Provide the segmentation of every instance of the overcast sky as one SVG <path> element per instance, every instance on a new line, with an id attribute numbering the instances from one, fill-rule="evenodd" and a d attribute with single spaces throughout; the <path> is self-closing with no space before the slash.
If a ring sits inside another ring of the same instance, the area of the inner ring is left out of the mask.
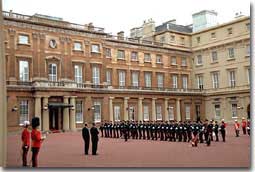
<path id="1" fill-rule="evenodd" d="M 96 26 L 105 28 L 107 33 L 111 33 L 115 34 L 119 31 L 124 30 L 127 37 L 131 28 L 141 26 L 144 20 L 151 18 L 155 21 L 157 25 L 172 19 L 176 19 L 178 24 L 187 25 L 192 23 L 192 14 L 206 9 L 209 10 L 215 10 L 218 14 L 218 20 L 220 23 L 228 21 L 233 19 L 236 12 L 241 12 L 245 15 L 249 15 L 250 11 L 250 0 L 236 0 L 232 1 L 226 0 L 172 0 L 3 0 L 3 10 L 7 11 L 12 10 L 17 13 L 32 15 L 36 13 L 59 17 L 60 17 L 67 21 L 75 23 L 84 24 L 91 22 Z"/>

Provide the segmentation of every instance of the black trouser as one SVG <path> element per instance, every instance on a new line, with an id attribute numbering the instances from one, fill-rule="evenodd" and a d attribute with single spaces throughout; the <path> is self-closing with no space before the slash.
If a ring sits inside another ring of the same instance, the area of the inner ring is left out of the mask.
<path id="1" fill-rule="evenodd" d="M 250 129 L 247 129 L 247 132 L 250 137 Z"/>
<path id="2" fill-rule="evenodd" d="M 213 132 L 211 130 L 209 133 L 211 140 L 212 142 L 213 140 Z"/>
<path id="3" fill-rule="evenodd" d="M 123 131 L 123 133 L 125 141 L 129 140 L 128 139 L 128 135 L 127 131 Z"/>
<path id="4" fill-rule="evenodd" d="M 150 137 L 150 131 L 151 130 L 147 129 L 147 138 L 149 141 Z"/>
<path id="5" fill-rule="evenodd" d="M 223 130 L 222 132 L 221 130 L 221 134 L 222 136 L 223 142 L 225 142 L 225 130 Z"/>
<path id="6" fill-rule="evenodd" d="M 178 135 L 178 141 L 181 142 L 182 142 L 182 132 L 179 132 Z"/>
<path id="7" fill-rule="evenodd" d="M 143 138 L 142 137 L 142 133 L 141 129 L 137 130 L 139 131 L 139 139 Z"/>
<path id="8" fill-rule="evenodd" d="M 219 141 L 218 135 L 218 131 L 213 132 L 215 133 L 216 141 Z"/>
<path id="9" fill-rule="evenodd" d="M 94 140 L 92 140 L 92 155 L 96 155 L 97 150 L 98 140 L 96 139 Z"/>
<path id="10" fill-rule="evenodd" d="M 186 130 L 183 134 L 183 139 L 184 137 L 183 141 L 186 142 L 187 142 L 187 134 Z"/>
<path id="11" fill-rule="evenodd" d="M 29 148 L 29 146 L 22 146 L 23 153 L 22 154 L 23 166 L 27 166 L 27 155 Z"/>
<path id="12" fill-rule="evenodd" d="M 192 141 L 192 132 L 190 131 L 187 132 L 188 136 L 188 143 L 191 139 Z"/>
<path id="13" fill-rule="evenodd" d="M 101 137 L 103 137 L 103 129 L 101 129 Z"/>
<path id="14" fill-rule="evenodd" d="M 242 127 L 243 133 L 245 136 L 246 134 L 246 127 Z"/>
<path id="15" fill-rule="evenodd" d="M 38 167 L 38 157 L 39 149 L 41 148 L 33 147 L 31 148 L 32 154 L 32 167 Z"/>
<path id="16" fill-rule="evenodd" d="M 176 132 L 173 132 L 172 134 L 172 138 L 175 143 L 176 140 Z"/>
<path id="17" fill-rule="evenodd" d="M 169 132 L 168 131 L 164 131 L 165 136 L 165 140 L 166 142 L 169 137 Z"/>
<path id="18" fill-rule="evenodd" d="M 209 133 L 207 132 L 204 133 L 205 139 L 205 141 L 207 141 L 209 136 Z"/>
<path id="19" fill-rule="evenodd" d="M 85 140 L 84 141 L 84 151 L 85 155 L 88 155 L 89 145 L 89 139 Z"/>
<path id="20" fill-rule="evenodd" d="M 119 138 L 119 129 L 116 129 L 116 135 L 117 133 L 116 137 Z"/>
<path id="21" fill-rule="evenodd" d="M 200 131 L 199 136 L 200 143 L 201 143 L 205 142 L 203 140 L 203 132 L 201 132 Z"/>
<path id="22" fill-rule="evenodd" d="M 160 131 L 160 140 L 163 141 L 164 139 L 163 131 Z"/>
<path id="23" fill-rule="evenodd" d="M 109 130 L 105 129 L 104 131 L 105 133 L 105 137 L 108 137 L 108 132 L 107 131 Z"/>
<path id="24" fill-rule="evenodd" d="M 235 130 L 236 136 L 237 137 L 239 137 L 239 129 L 237 129 Z"/>
<path id="25" fill-rule="evenodd" d="M 116 129 L 113 129 L 113 137 L 116 138 Z"/>
<path id="26" fill-rule="evenodd" d="M 145 134 L 145 129 L 143 129 L 143 139 L 146 139 Z"/>
<path id="27" fill-rule="evenodd" d="M 112 138 L 113 137 L 112 130 L 111 128 L 110 130 L 110 137 Z"/>

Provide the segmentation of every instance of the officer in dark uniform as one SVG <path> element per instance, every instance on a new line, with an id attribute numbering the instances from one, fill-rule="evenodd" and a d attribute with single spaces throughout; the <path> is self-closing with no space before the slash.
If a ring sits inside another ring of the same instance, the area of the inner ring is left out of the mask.
<path id="1" fill-rule="evenodd" d="M 98 135 L 99 133 L 96 127 L 95 128 L 95 123 L 92 123 L 92 128 L 90 130 L 92 145 L 92 155 L 97 155 L 96 151 L 97 152 L 98 139 Z"/>
<path id="2" fill-rule="evenodd" d="M 142 138 L 142 134 L 143 126 L 142 121 L 139 121 L 138 130 L 138 136 L 140 140 Z"/>
<path id="3" fill-rule="evenodd" d="M 82 135 L 84 142 L 84 154 L 87 155 L 88 155 L 89 145 L 90 141 L 90 137 L 89 130 L 87 127 L 87 123 L 85 123 L 84 128 L 82 130 Z"/>
<path id="4" fill-rule="evenodd" d="M 104 126 L 105 137 L 108 138 L 109 137 L 108 132 L 107 126 L 108 127 L 107 121 L 105 121 Z"/>
<path id="5" fill-rule="evenodd" d="M 151 137 L 153 141 L 155 137 L 156 124 L 154 123 L 156 122 L 152 123 L 151 128 Z"/>
<path id="6" fill-rule="evenodd" d="M 120 124 L 120 122 L 117 122 L 116 129 L 116 135 L 117 133 L 116 137 L 119 138 Z"/>
<path id="7" fill-rule="evenodd" d="M 173 121 L 170 121 L 169 128 L 169 141 L 173 141 L 173 136 L 174 130 L 173 126 L 174 128 Z"/>
<path id="8" fill-rule="evenodd" d="M 145 121 L 143 121 L 143 128 L 142 126 L 143 137 L 144 141 L 146 139 L 146 135 L 145 134 L 147 130 L 147 125 Z"/>
<path id="9" fill-rule="evenodd" d="M 111 122 L 108 122 L 107 129 L 108 129 L 109 137 L 112 137 L 112 131 L 111 126 Z"/>
<path id="10" fill-rule="evenodd" d="M 166 142 L 169 138 L 169 125 L 167 121 L 165 121 L 165 128 L 164 132 L 165 140 Z"/>
<path id="11" fill-rule="evenodd" d="M 224 143 L 225 141 L 225 137 L 226 133 L 225 128 L 225 123 L 223 120 L 220 126 L 220 130 L 222 137 Z"/>
<path id="12" fill-rule="evenodd" d="M 113 125 L 112 121 L 110 121 L 110 137 L 113 138 L 114 137 L 113 135 L 114 123 Z"/>
<path id="13" fill-rule="evenodd" d="M 187 128 L 187 132 L 188 142 L 190 142 L 192 138 L 192 125 L 191 121 L 188 121 Z"/>
<path id="14" fill-rule="evenodd" d="M 104 123 L 102 121 L 100 125 L 101 137 L 104 137 L 104 133 L 103 135 L 104 131 Z"/>
<path id="15" fill-rule="evenodd" d="M 207 128 L 209 136 L 211 141 L 213 141 L 213 129 L 214 125 L 213 124 L 213 120 L 210 120 L 210 123 L 209 123 Z"/>
<path id="16" fill-rule="evenodd" d="M 146 127 L 147 135 L 147 140 L 150 140 L 151 132 L 151 122 L 148 121 L 146 126 L 147 128 Z"/>
<path id="17" fill-rule="evenodd" d="M 122 129 L 123 133 L 122 134 L 124 135 L 125 143 L 128 139 L 128 133 L 129 127 L 128 122 L 123 122 L 123 131 Z"/>
<path id="18" fill-rule="evenodd" d="M 156 122 L 155 133 L 156 140 L 157 140 L 159 136 L 160 139 L 160 134 L 161 126 L 159 122 Z"/>
<path id="19" fill-rule="evenodd" d="M 160 141 L 163 141 L 164 140 L 164 136 L 165 126 L 163 123 L 163 120 L 160 125 L 160 130 L 159 128 L 160 132 Z"/>
<path id="20" fill-rule="evenodd" d="M 173 139 L 175 143 L 178 138 L 178 127 L 179 129 L 177 121 L 175 121 L 174 125 L 173 129 L 174 127 L 173 135 Z"/>
<path id="21" fill-rule="evenodd" d="M 214 124 L 213 130 L 215 134 L 216 140 L 217 143 L 219 140 L 218 136 L 219 126 L 217 121 L 215 121 L 215 126 Z"/>
<path id="22" fill-rule="evenodd" d="M 131 129 L 130 131 L 131 125 L 130 127 L 131 123 L 130 121 L 127 121 L 127 125 L 126 123 L 127 127 L 127 135 L 128 139 L 130 139 Z"/>
<path id="23" fill-rule="evenodd" d="M 137 139 L 138 139 L 138 123 L 139 122 L 135 121 L 134 125 L 133 129 L 134 127 L 134 138 Z"/>
<path id="24" fill-rule="evenodd" d="M 122 137 L 123 133 L 124 125 L 125 121 L 122 121 L 120 125 L 120 137 Z"/>
<path id="25" fill-rule="evenodd" d="M 205 142 L 203 140 L 204 131 L 204 127 L 201 121 L 200 120 L 198 124 L 199 130 L 199 137 L 200 143 L 201 143 Z"/>
<path id="26" fill-rule="evenodd" d="M 204 126 L 204 130 L 205 142 L 208 144 L 209 131 L 208 128 L 208 120 L 206 119 L 203 125 Z"/>
<path id="27" fill-rule="evenodd" d="M 188 122 L 184 121 L 183 128 L 183 141 L 186 142 L 187 142 L 187 127 L 188 129 L 187 123 Z"/>

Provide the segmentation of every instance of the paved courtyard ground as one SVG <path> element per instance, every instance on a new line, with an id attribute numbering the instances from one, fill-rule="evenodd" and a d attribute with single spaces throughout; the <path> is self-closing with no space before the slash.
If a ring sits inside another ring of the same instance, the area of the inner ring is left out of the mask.
<path id="1" fill-rule="evenodd" d="M 197 148 L 191 147 L 189 143 L 185 143 L 147 140 L 135 140 L 131 139 L 126 142 L 122 139 L 104 138 L 99 138 L 98 155 L 94 156 L 91 155 L 91 144 L 90 147 L 90 155 L 85 156 L 83 150 L 83 141 L 81 137 L 81 132 L 73 132 L 49 134 L 43 144 L 39 154 L 39 166 L 42 167 L 250 167 L 250 137 L 241 134 L 240 138 L 235 137 L 231 127 L 227 131 L 226 142 L 213 142 L 209 148 L 204 144 L 199 144 Z M 8 167 L 21 167 L 21 150 L 20 135 L 14 134 L 10 134 L 8 137 L 8 148 L 7 163 Z M 31 151 L 29 151 L 29 162 L 31 158 Z"/>

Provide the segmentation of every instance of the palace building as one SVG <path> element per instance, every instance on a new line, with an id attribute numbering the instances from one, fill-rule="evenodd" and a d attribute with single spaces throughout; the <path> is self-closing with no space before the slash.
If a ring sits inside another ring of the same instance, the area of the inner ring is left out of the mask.
<path id="1" fill-rule="evenodd" d="M 231 22 L 206 28 L 195 32 L 188 26 L 177 25 L 172 21 L 156 27 L 152 20 L 142 26 L 131 30 L 131 38 L 124 37 L 124 33 L 120 31 L 116 37 L 104 32 L 103 28 L 96 27 L 91 23 L 84 25 L 75 24 L 65 21 L 61 18 L 37 14 L 29 16 L 11 12 L 3 12 L 4 22 L 4 41 L 6 62 L 8 131 L 16 131 L 23 122 L 35 116 L 39 117 L 41 121 L 41 130 L 45 131 L 52 130 L 75 130 L 82 127 L 84 122 L 95 122 L 129 120 L 143 121 L 153 120 L 178 120 L 219 119 L 223 118 L 228 121 L 238 118 L 247 117 L 250 103 L 249 70 L 250 61 L 249 54 L 249 17 L 240 17 Z"/>

